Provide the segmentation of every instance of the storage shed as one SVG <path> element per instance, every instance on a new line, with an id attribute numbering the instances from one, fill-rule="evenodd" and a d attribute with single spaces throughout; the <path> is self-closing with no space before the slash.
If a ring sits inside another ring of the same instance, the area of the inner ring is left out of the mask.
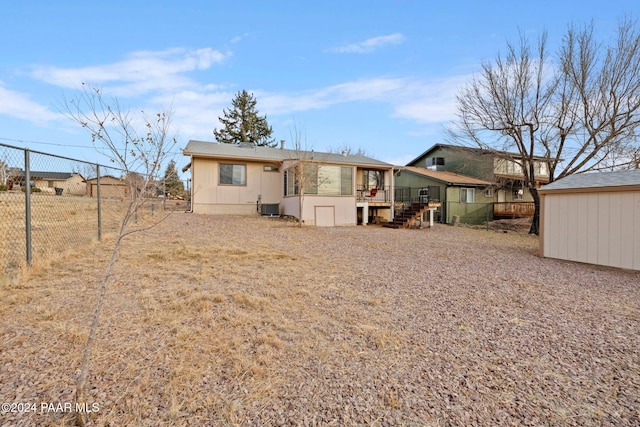
<path id="1" fill-rule="evenodd" d="M 634 270 L 640 270 L 640 170 L 592 173 L 573 175 L 559 180 L 541 188 L 540 248 L 541 256 Z"/>

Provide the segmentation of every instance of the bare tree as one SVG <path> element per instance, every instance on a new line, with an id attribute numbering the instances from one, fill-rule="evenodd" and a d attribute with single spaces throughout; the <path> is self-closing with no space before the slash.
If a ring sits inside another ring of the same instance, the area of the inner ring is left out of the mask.
<path id="1" fill-rule="evenodd" d="M 311 158 L 309 145 L 305 133 L 295 122 L 290 129 L 290 137 L 294 147 L 288 151 L 289 155 L 287 161 L 290 165 L 285 172 L 286 183 L 289 187 L 293 186 L 293 193 L 298 195 L 299 225 L 301 228 L 303 224 L 303 217 L 304 199 L 308 186 L 313 184 L 317 185 L 317 169 L 314 175 L 313 166 L 310 162 Z M 312 183 L 315 176 L 316 183 Z"/>
<path id="2" fill-rule="evenodd" d="M 635 22 L 628 19 L 620 22 L 615 40 L 609 45 L 596 41 L 592 24 L 581 28 L 569 27 L 555 61 L 548 54 L 546 33 L 541 36 L 534 47 L 527 38 L 521 35 L 519 45 L 507 44 L 506 57 L 498 56 L 495 61 L 482 63 L 482 73 L 458 94 L 458 119 L 450 134 L 458 142 L 471 143 L 495 153 L 516 164 L 521 168 L 524 183 L 534 199 L 535 211 L 530 233 L 538 235 L 540 207 L 537 187 L 542 177 L 547 183 L 571 174 L 604 169 L 631 167 L 637 163 L 638 142 L 637 131 L 640 124 L 640 33 Z"/>
<path id="3" fill-rule="evenodd" d="M 125 181 L 129 186 L 129 203 L 125 214 L 121 222 L 110 260 L 100 283 L 89 332 L 76 385 L 76 402 L 80 405 L 87 403 L 86 389 L 92 350 L 99 324 L 100 313 L 106 298 L 106 294 L 122 240 L 129 235 L 149 228 L 128 229 L 138 211 L 148 199 L 147 196 L 154 185 L 154 178 L 172 145 L 176 143 L 176 139 L 170 135 L 171 123 L 171 112 L 163 112 L 150 116 L 142 112 L 134 117 L 130 111 L 122 109 L 117 99 L 106 99 L 100 89 L 91 89 L 84 85 L 77 98 L 62 101 L 61 111 L 74 122 L 78 124 L 90 134 L 95 148 L 106 148 L 111 161 L 124 171 L 126 177 Z M 78 411 L 76 418 L 77 425 L 86 425 L 86 414 Z"/>
<path id="4" fill-rule="evenodd" d="M 330 153 L 343 154 L 359 156 L 363 156 L 372 157 L 366 152 L 367 151 L 359 146 L 356 150 L 347 144 L 343 144 L 343 145 L 337 148 L 333 149 L 326 149 Z"/>
<path id="5" fill-rule="evenodd" d="M 6 162 L 0 160 L 0 185 L 5 185 L 8 183 L 9 175 L 9 168 Z"/>

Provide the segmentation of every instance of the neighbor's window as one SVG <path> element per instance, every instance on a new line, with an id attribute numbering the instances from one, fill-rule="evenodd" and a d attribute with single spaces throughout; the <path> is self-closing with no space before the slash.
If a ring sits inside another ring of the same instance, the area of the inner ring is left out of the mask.
<path id="1" fill-rule="evenodd" d="M 220 184 L 227 185 L 246 185 L 246 165 L 242 164 L 220 164 Z"/>
<path id="2" fill-rule="evenodd" d="M 473 188 L 461 188 L 460 191 L 460 203 L 475 203 L 475 189 Z"/>
<path id="3" fill-rule="evenodd" d="M 523 197 L 524 193 L 523 189 L 515 189 L 513 193 L 513 200 L 523 200 Z"/>

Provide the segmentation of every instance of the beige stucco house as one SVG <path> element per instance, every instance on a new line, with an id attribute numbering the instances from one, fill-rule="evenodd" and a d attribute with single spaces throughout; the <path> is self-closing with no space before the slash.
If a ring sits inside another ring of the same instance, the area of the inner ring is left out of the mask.
<path id="1" fill-rule="evenodd" d="M 57 192 L 62 195 L 84 195 L 85 191 L 85 179 L 81 174 L 72 172 L 30 171 L 30 179 L 32 182 L 32 186 L 41 190 L 41 192 L 54 194 Z M 17 175 L 15 184 L 24 185 L 22 182 L 25 176 L 24 171 L 20 171 Z"/>
<path id="2" fill-rule="evenodd" d="M 298 150 L 257 146 L 250 144 L 223 144 L 191 140 L 183 152 L 191 161 L 182 171 L 191 170 L 191 209 L 194 213 L 209 214 L 228 214 L 283 215 L 295 217 L 307 225 L 332 226 L 364 224 L 372 220 L 389 221 L 393 216 L 393 166 L 366 156 Z"/>
<path id="3" fill-rule="evenodd" d="M 542 256 L 640 271 L 640 170 L 623 171 L 574 175 L 561 179 L 541 188 L 540 249 Z"/>
<path id="4" fill-rule="evenodd" d="M 103 198 L 125 198 L 129 196 L 129 184 L 122 178 L 115 177 L 110 175 L 106 175 L 101 177 L 100 178 L 100 196 Z M 93 178 L 86 181 L 86 195 L 92 197 L 97 197 L 98 193 L 98 178 Z"/>

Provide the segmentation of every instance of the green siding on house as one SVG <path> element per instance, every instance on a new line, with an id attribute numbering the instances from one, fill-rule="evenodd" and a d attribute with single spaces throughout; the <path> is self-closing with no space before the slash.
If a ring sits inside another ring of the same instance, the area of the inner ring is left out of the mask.
<path id="1" fill-rule="evenodd" d="M 446 172 L 426 171 L 422 174 L 415 168 L 406 168 L 395 173 L 395 184 L 397 191 L 412 189 L 411 194 L 416 194 L 413 190 L 426 187 L 439 187 L 440 200 L 442 204 L 436 215 L 437 220 L 444 223 L 451 223 L 454 215 L 459 216 L 462 223 L 479 224 L 493 217 L 493 211 L 492 207 L 495 200 L 495 194 L 489 197 L 485 196 L 485 189 L 489 186 L 488 182 L 483 182 L 473 178 L 450 174 Z M 469 188 L 474 190 L 474 203 L 461 203 L 461 188 Z M 453 183 L 447 179 L 458 179 L 459 183 Z M 433 178 L 439 175 L 442 179 Z M 465 179 L 470 183 L 465 183 Z M 434 176 L 424 175 L 429 174 Z"/>
<path id="2" fill-rule="evenodd" d="M 494 198 L 485 196 L 484 188 L 475 187 L 456 186 L 454 187 L 448 187 L 447 190 L 445 211 L 446 215 L 444 223 L 451 223 L 453 220 L 453 216 L 458 216 L 461 223 L 472 224 L 480 224 L 486 221 L 493 219 L 493 206 Z M 462 202 L 461 189 L 474 188 L 474 203 Z"/>
<path id="3" fill-rule="evenodd" d="M 413 162 L 409 165 L 421 167 L 429 168 L 429 160 L 434 157 L 440 157 L 444 159 L 444 165 L 438 165 L 435 170 L 440 171 L 448 171 L 457 173 L 490 181 L 493 181 L 493 155 L 488 153 L 483 155 L 476 151 L 470 151 L 466 149 L 459 149 L 455 147 L 443 146 L 436 146 L 435 148 Z"/>

